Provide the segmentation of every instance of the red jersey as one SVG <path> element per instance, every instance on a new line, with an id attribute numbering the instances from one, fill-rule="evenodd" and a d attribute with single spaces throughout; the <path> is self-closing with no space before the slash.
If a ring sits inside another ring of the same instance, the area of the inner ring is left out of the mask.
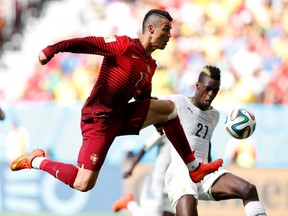
<path id="1" fill-rule="evenodd" d="M 127 36 L 98 37 L 90 36 L 91 37 L 78 38 L 62 41 L 47 47 L 43 51 L 47 58 L 52 58 L 55 53 L 62 52 L 83 53 L 100 55 L 104 56 L 98 79 L 93 88 L 82 109 L 82 118 L 87 119 L 93 117 L 96 113 L 107 112 L 120 113 L 124 111 L 125 107 L 129 100 L 137 94 L 141 94 L 145 98 L 150 98 L 152 89 L 152 77 L 154 74 L 157 66 L 155 60 L 150 56 L 145 56 L 145 50 L 139 39 L 133 39 Z"/>

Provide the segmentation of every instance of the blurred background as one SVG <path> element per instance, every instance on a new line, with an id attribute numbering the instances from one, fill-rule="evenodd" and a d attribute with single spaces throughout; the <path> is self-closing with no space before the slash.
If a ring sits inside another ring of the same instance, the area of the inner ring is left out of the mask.
<path id="1" fill-rule="evenodd" d="M 48 45 L 66 39 L 91 35 L 106 36 L 115 34 L 136 37 L 140 34 L 142 20 L 146 12 L 152 8 L 167 9 L 174 19 L 171 39 L 164 51 L 158 51 L 152 56 L 157 60 L 158 68 L 153 81 L 153 95 L 157 96 L 177 93 L 193 96 L 198 75 L 203 66 L 210 64 L 219 67 L 222 73 L 221 90 L 212 105 L 222 113 L 219 124 L 214 134 L 212 152 L 214 158 L 224 157 L 224 165 L 258 186 L 259 196 L 267 210 L 268 215 L 284 216 L 288 209 L 288 170 L 287 122 L 288 113 L 288 0 L 126 0 L 0 0 L 0 105 L 6 117 L 0 123 L 0 215 L 48 214 L 75 215 L 115 215 L 111 212 L 113 202 L 120 197 L 125 190 L 125 183 L 122 179 L 123 160 L 127 151 L 136 151 L 141 148 L 147 138 L 154 128 L 147 128 L 138 136 L 126 136 L 117 138 L 111 148 L 96 186 L 93 190 L 87 193 L 79 193 L 60 183 L 44 173 L 35 171 L 12 173 L 9 168 L 9 162 L 15 156 L 39 147 L 48 151 L 51 158 L 76 164 L 78 151 L 81 144 L 80 119 L 80 110 L 96 80 L 102 60 L 101 56 L 62 53 L 55 56 L 48 65 L 42 66 L 38 63 L 37 54 Z M 229 137 L 224 128 L 225 116 L 233 107 L 246 107 L 255 114 L 257 122 L 256 130 L 252 137 L 239 142 Z M 234 202 L 199 203 L 199 211 L 203 216 L 216 215 L 224 215 L 224 211 L 229 215 L 245 215 L 241 202 Z M 146 155 L 142 163 L 143 167 L 152 166 L 158 149 Z M 135 186 L 141 178 L 135 179 Z M 143 175 L 147 171 L 143 168 Z"/>

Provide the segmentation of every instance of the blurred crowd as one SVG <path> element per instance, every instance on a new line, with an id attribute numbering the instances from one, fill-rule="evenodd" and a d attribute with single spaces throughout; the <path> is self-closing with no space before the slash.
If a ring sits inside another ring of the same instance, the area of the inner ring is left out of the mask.
<path id="1" fill-rule="evenodd" d="M 22 36 L 24 32 L 25 27 L 30 19 L 37 18 L 39 17 L 45 0 L 0 0 L 0 57 L 4 50 L 10 49 L 14 50 L 18 50 L 21 48 Z"/>
<path id="2" fill-rule="evenodd" d="M 153 57 L 157 59 L 158 69 L 153 82 L 153 95 L 162 95 L 174 93 L 189 95 L 194 93 L 196 80 L 202 67 L 207 64 L 217 65 L 222 70 L 222 88 L 216 102 L 240 103 L 288 104 L 288 0 L 150 0 L 84 0 L 80 1 L 68 0 L 0 0 L 0 56 L 12 50 L 19 52 L 26 49 L 25 42 L 29 35 L 33 35 L 35 46 L 29 46 L 29 51 L 36 48 L 38 53 L 44 47 L 57 41 L 74 37 L 82 37 L 90 35 L 105 36 L 115 34 L 136 37 L 140 34 L 142 20 L 146 12 L 152 8 L 167 9 L 174 19 L 171 40 L 164 51 L 157 51 Z M 0 86 L 0 98 L 8 100 L 13 99 L 35 101 L 41 100 L 45 101 L 54 100 L 67 103 L 85 100 L 89 95 L 91 89 L 97 78 L 98 69 L 101 63 L 102 57 L 98 56 L 64 53 L 55 56 L 47 66 L 40 66 L 37 62 L 37 56 L 25 55 L 25 62 L 32 61 L 32 67 L 23 67 L 16 73 L 24 73 L 23 84 L 18 93 L 11 94 L 4 87 Z M 42 40 L 42 47 L 36 46 L 36 40 Z M 2 70 L 9 67 L 2 62 Z"/>

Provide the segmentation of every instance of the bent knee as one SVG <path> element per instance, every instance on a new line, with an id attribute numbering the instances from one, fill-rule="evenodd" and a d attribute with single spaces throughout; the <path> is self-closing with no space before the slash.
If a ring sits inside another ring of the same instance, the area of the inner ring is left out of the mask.
<path id="1" fill-rule="evenodd" d="M 74 182 L 73 187 L 73 188 L 82 192 L 86 192 L 92 189 L 95 185 L 97 180 L 98 174 L 100 172 L 96 172 L 88 171 L 83 169 L 79 169 L 80 173 L 79 171 L 78 174 Z"/>
<path id="2" fill-rule="evenodd" d="M 77 181 L 77 182 L 75 181 L 74 185 L 73 183 L 73 188 L 77 190 L 82 192 L 86 192 L 92 189 L 93 189 L 93 188 L 95 184 L 90 183 L 89 181 L 85 181 L 81 182 Z"/>
<path id="3" fill-rule="evenodd" d="M 167 106 L 168 106 L 170 111 L 173 112 L 174 111 L 176 107 L 173 101 L 169 100 L 167 100 Z"/>
<path id="4" fill-rule="evenodd" d="M 248 186 L 249 190 L 249 194 L 256 195 L 257 195 L 257 190 L 255 185 L 253 184 L 249 184 L 249 188 Z"/>
<path id="5" fill-rule="evenodd" d="M 165 120 L 163 121 L 167 121 L 168 119 L 168 121 L 175 118 L 177 115 L 177 110 L 175 105 L 173 101 L 169 100 L 166 100 L 164 105 L 165 107 L 165 109 L 161 109 L 163 113 L 163 111 L 166 110 L 163 114 L 165 114 L 162 116 L 165 116 Z"/>
<path id="6" fill-rule="evenodd" d="M 172 111 L 171 112 L 168 116 L 168 120 L 170 120 L 176 118 L 177 114 L 177 110 L 175 105 L 172 101 L 173 105 L 173 110 L 171 106 Z"/>
<path id="7" fill-rule="evenodd" d="M 243 191 L 242 194 L 243 192 L 243 197 L 248 198 L 246 199 L 250 199 L 257 198 L 258 196 L 256 186 L 250 183 L 246 184 L 242 191 Z"/>

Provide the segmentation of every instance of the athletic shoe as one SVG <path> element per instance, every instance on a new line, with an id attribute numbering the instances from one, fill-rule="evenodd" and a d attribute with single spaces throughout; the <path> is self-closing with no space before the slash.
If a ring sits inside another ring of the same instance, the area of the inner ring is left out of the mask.
<path id="1" fill-rule="evenodd" d="M 223 161 L 222 159 L 218 159 L 215 161 L 207 164 L 201 163 L 200 162 L 200 166 L 195 170 L 189 172 L 190 177 L 193 182 L 196 183 L 200 182 L 205 176 L 217 170 L 222 166 Z"/>
<path id="2" fill-rule="evenodd" d="M 32 168 L 31 164 L 32 160 L 36 157 L 45 157 L 45 152 L 41 149 L 34 149 L 30 154 L 24 155 L 18 157 L 14 160 L 12 161 L 10 165 L 10 169 L 13 171 L 16 171 L 24 169 L 30 169 Z"/>
<path id="3" fill-rule="evenodd" d="M 123 209 L 127 209 L 127 206 L 129 202 L 134 200 L 134 197 L 132 193 L 127 193 L 125 194 L 119 199 L 114 203 L 113 207 L 113 211 L 116 212 L 117 212 Z"/>

